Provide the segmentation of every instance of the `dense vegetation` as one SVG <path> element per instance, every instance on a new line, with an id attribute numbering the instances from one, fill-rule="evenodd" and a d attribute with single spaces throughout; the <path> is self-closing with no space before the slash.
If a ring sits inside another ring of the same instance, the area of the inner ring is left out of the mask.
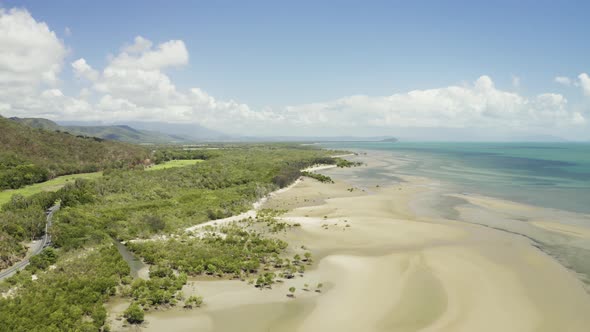
<path id="1" fill-rule="evenodd" d="M 59 200 L 63 207 L 74 206 L 78 204 L 84 204 L 89 203 L 95 199 L 90 193 L 92 182 L 85 180 L 76 180 L 56 192 L 43 192 L 27 197 L 20 195 L 13 195 L 10 201 L 2 206 L 0 213 L 0 253 L 0 269 L 4 269 L 22 258 L 25 253 L 26 249 L 22 243 L 25 241 L 29 241 L 40 238 L 44 234 L 46 221 L 45 211 Z"/>
<path id="2" fill-rule="evenodd" d="M 73 254 L 61 260 L 57 268 L 49 269 L 45 272 L 37 274 L 38 280 L 32 280 L 30 271 L 25 270 L 8 279 L 8 286 L 18 286 L 14 297 L 0 298 L 0 314 L 1 320 L 0 331 L 37 331 L 41 332 L 64 331 L 97 331 L 104 325 L 106 317 L 106 311 L 103 304 L 110 295 L 115 294 L 116 288 L 121 283 L 121 278 L 129 274 L 129 268 L 118 253 L 114 245 L 104 245 Z"/>
<path id="3" fill-rule="evenodd" d="M 226 274 L 238 277 L 252 273 L 256 273 L 261 263 L 269 261 L 271 256 L 280 254 L 287 246 L 285 242 L 277 239 L 264 237 L 260 233 L 248 231 L 242 227 L 233 225 L 224 227 L 217 232 L 198 237 L 191 237 L 179 239 L 172 239 L 165 241 L 148 241 L 129 244 L 130 249 L 136 252 L 146 263 L 169 267 L 192 276 L 203 274 L 219 276 Z"/>
<path id="4" fill-rule="evenodd" d="M 301 173 L 303 174 L 302 175 L 312 178 L 324 183 L 334 183 L 334 182 L 331 178 L 331 177 L 321 174 L 312 172 L 305 171 Z"/>
<path id="5" fill-rule="evenodd" d="M 0 189 L 15 189 L 26 185 L 48 180 L 60 175 L 89 172 L 93 172 L 108 168 L 128 168 L 142 163 L 149 155 L 149 151 L 142 147 L 94 138 L 76 136 L 62 132 L 55 132 L 37 129 L 0 117 Z"/>
<path id="6" fill-rule="evenodd" d="M 240 213 L 250 208 L 253 202 L 274 189 L 285 186 L 301 175 L 300 169 L 321 163 L 337 163 L 326 151 L 287 145 L 227 145 L 218 150 L 168 150 L 154 153 L 156 160 L 199 159 L 205 160 L 190 166 L 149 171 L 113 169 L 104 172 L 104 176 L 95 180 L 77 180 L 54 193 L 46 192 L 27 197 L 15 196 L 2 209 L 0 216 L 1 258 L 13 251 L 22 251 L 21 242 L 43 235 L 45 218 L 43 212 L 58 199 L 63 207 L 56 213 L 51 233 L 56 250 L 47 250 L 34 260 L 30 267 L 0 285 L 0 290 L 8 292 L 8 297 L 0 301 L 0 315 L 3 319 L 0 330 L 20 331 L 97 330 L 104 324 L 105 312 L 102 304 L 109 296 L 118 292 L 131 298 L 134 302 L 127 312 L 127 319 L 136 323 L 144 319 L 139 310 L 161 305 L 174 305 L 180 300 L 178 291 L 186 282 L 186 276 L 203 273 L 243 277 L 260 271 L 260 267 L 277 269 L 277 273 L 267 272 L 258 275 L 255 284 L 261 288 L 272 284 L 278 275 L 289 279 L 306 268 L 300 263 L 310 257 L 287 259 L 283 256 L 286 243 L 264 235 L 262 228 L 268 233 L 283 231 L 288 226 L 273 219 L 272 214 L 262 217 L 246 227 L 231 225 L 201 237 L 177 237 L 168 241 L 139 241 L 128 245 L 151 265 L 150 280 L 130 280 L 129 269 L 112 244 L 114 239 L 123 240 L 149 238 L 155 234 L 184 233 L 184 227 Z M 183 301 L 185 307 L 199 306 L 204 299 L 198 298 Z M 31 273 L 35 273 L 39 280 L 31 280 Z"/>
<path id="7" fill-rule="evenodd" d="M 251 207 L 251 203 L 278 187 L 284 186 L 292 182 L 301 175 L 299 169 L 318 163 L 318 159 L 322 159 L 326 152 L 320 150 L 266 147 L 252 148 L 229 148 L 221 150 L 188 151 L 196 156 L 209 159 L 191 166 L 146 172 L 140 171 L 111 171 L 89 188 L 88 194 L 96 199 L 96 203 L 73 208 L 65 208 L 57 215 L 54 233 L 54 240 L 57 245 L 66 248 L 77 248 L 91 240 L 99 240 L 107 236 L 123 240 L 138 238 L 146 238 L 161 232 L 172 232 L 180 228 L 197 224 L 208 220 L 226 217 L 246 211 Z M 204 157 L 202 153 L 215 153 Z"/>

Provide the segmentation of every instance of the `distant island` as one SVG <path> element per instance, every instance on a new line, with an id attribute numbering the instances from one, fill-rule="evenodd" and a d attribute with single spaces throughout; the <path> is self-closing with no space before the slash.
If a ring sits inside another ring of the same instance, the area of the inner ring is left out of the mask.
<path id="1" fill-rule="evenodd" d="M 390 142 L 395 143 L 393 142 L 398 142 L 398 139 L 393 137 L 389 138 L 386 138 L 381 140 L 380 142 Z"/>

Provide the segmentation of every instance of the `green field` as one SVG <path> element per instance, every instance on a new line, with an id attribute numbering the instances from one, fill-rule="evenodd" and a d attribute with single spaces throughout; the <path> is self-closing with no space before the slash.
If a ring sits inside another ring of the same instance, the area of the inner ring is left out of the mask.
<path id="1" fill-rule="evenodd" d="M 158 170 L 171 168 L 178 167 L 182 167 L 186 166 L 193 165 L 199 162 L 201 162 L 204 160 L 173 160 L 162 163 L 163 164 L 154 165 L 148 168 L 145 169 L 149 171 L 152 170 Z"/>
<path id="2" fill-rule="evenodd" d="M 28 196 L 44 191 L 56 191 L 63 187 L 66 184 L 73 181 L 78 178 L 89 179 L 95 179 L 102 176 L 102 172 L 95 172 L 91 173 L 84 173 L 61 176 L 48 181 L 31 185 L 21 188 L 13 190 L 8 190 L 0 191 L 0 206 L 10 201 L 11 197 L 15 194 L 19 194 L 24 196 Z"/>

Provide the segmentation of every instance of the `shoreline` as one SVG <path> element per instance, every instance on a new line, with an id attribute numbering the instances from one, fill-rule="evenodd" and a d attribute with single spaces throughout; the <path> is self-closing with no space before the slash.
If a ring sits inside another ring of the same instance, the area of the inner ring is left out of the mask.
<path id="1" fill-rule="evenodd" d="M 249 210 L 238 215 L 232 216 L 225 218 L 212 220 L 193 226 L 189 227 L 184 230 L 186 232 L 192 232 L 208 226 L 218 226 L 240 220 L 250 218 L 255 218 L 258 210 L 272 197 L 287 192 L 302 182 L 304 176 L 301 176 L 286 187 L 278 189 L 269 193 L 252 204 L 252 209 Z M 301 172 L 312 172 L 329 169 L 337 167 L 336 165 L 318 165 L 303 169 Z"/>
<path id="2" fill-rule="evenodd" d="M 433 215 L 432 201 L 422 199 L 434 191 L 439 184 L 429 179 L 405 176 L 403 182 L 374 187 L 370 190 L 354 189 L 355 169 L 328 169 L 336 184 L 324 184 L 314 180 L 298 181 L 285 190 L 270 196 L 260 204 L 265 208 L 290 209 L 280 220 L 301 224 L 280 237 L 294 248 L 304 245 L 313 253 L 314 264 L 303 276 L 277 285 L 271 290 L 260 291 L 243 282 L 234 280 L 191 280 L 184 290 L 186 296 L 196 293 L 205 296 L 205 307 L 192 311 L 175 308 L 165 311 L 150 312 L 145 316 L 148 322 L 142 329 L 155 331 L 172 328 L 176 331 L 189 331 L 198 327 L 205 331 L 296 331 L 434 331 L 585 331 L 590 321 L 585 312 L 590 312 L 590 297 L 575 275 L 522 237 L 459 220 Z M 485 210 L 471 207 L 459 207 L 459 215 L 463 218 L 488 218 Z M 302 291 L 303 285 L 319 283 L 326 285 L 321 293 Z M 290 285 L 298 290 L 294 299 L 285 296 Z M 370 160 L 370 164 L 380 165 L 377 161 Z"/>

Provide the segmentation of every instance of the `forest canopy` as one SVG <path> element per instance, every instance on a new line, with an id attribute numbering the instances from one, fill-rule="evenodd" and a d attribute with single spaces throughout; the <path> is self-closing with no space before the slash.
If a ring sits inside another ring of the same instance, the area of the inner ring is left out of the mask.
<path id="1" fill-rule="evenodd" d="M 77 136 L 64 132 L 49 131 L 30 127 L 5 118 L 0 116 L 0 189 L 15 189 L 23 186 L 48 180 L 60 175 L 93 172 L 110 168 L 128 168 L 143 163 L 149 156 L 150 151 L 141 146 L 128 144 L 91 137 Z"/>
<path id="2" fill-rule="evenodd" d="M 285 249 L 286 243 L 254 234 L 247 234 L 238 229 L 226 230 L 229 234 L 224 241 L 214 238 L 185 242 L 150 242 L 129 246 L 153 266 L 150 273 L 157 277 L 154 281 L 129 283 L 130 269 L 112 244 L 116 241 L 147 239 L 157 234 L 180 234 L 185 228 L 211 220 L 238 214 L 251 208 L 253 202 L 275 189 L 286 186 L 301 176 L 301 169 L 317 164 L 336 164 L 339 160 L 329 157 L 334 152 L 295 145 L 281 144 L 227 145 L 200 149 L 163 148 L 152 153 L 151 158 L 157 162 L 184 159 L 204 160 L 187 166 L 146 171 L 141 168 L 115 168 L 105 171 L 103 176 L 93 180 L 77 180 L 54 192 L 43 192 L 27 197 L 15 195 L 0 211 L 0 263 L 4 268 L 24 256 L 24 244 L 43 235 L 45 223 L 45 210 L 57 201 L 61 202 L 61 209 L 54 214 L 51 232 L 54 249 L 44 251 L 27 269 L 0 283 L 0 291 L 10 291 L 11 296 L 0 300 L 0 314 L 3 318 L 3 326 L 10 330 L 51 331 L 77 329 L 97 331 L 104 325 L 106 315 L 103 304 L 110 296 L 126 289 L 137 305 L 144 307 L 165 303 L 171 305 L 176 304 L 175 294 L 186 281 L 186 274 L 211 273 L 238 274 L 257 270 L 258 265 Z M 191 252 L 190 261 L 184 261 L 177 254 L 188 251 L 187 243 L 202 249 Z M 247 245 L 250 259 L 245 260 L 236 249 Z M 36 308 L 38 314 L 24 314 L 29 308 Z M 180 273 L 178 277 L 170 273 L 170 268 Z M 31 280 L 32 272 L 38 276 L 38 280 Z"/>

